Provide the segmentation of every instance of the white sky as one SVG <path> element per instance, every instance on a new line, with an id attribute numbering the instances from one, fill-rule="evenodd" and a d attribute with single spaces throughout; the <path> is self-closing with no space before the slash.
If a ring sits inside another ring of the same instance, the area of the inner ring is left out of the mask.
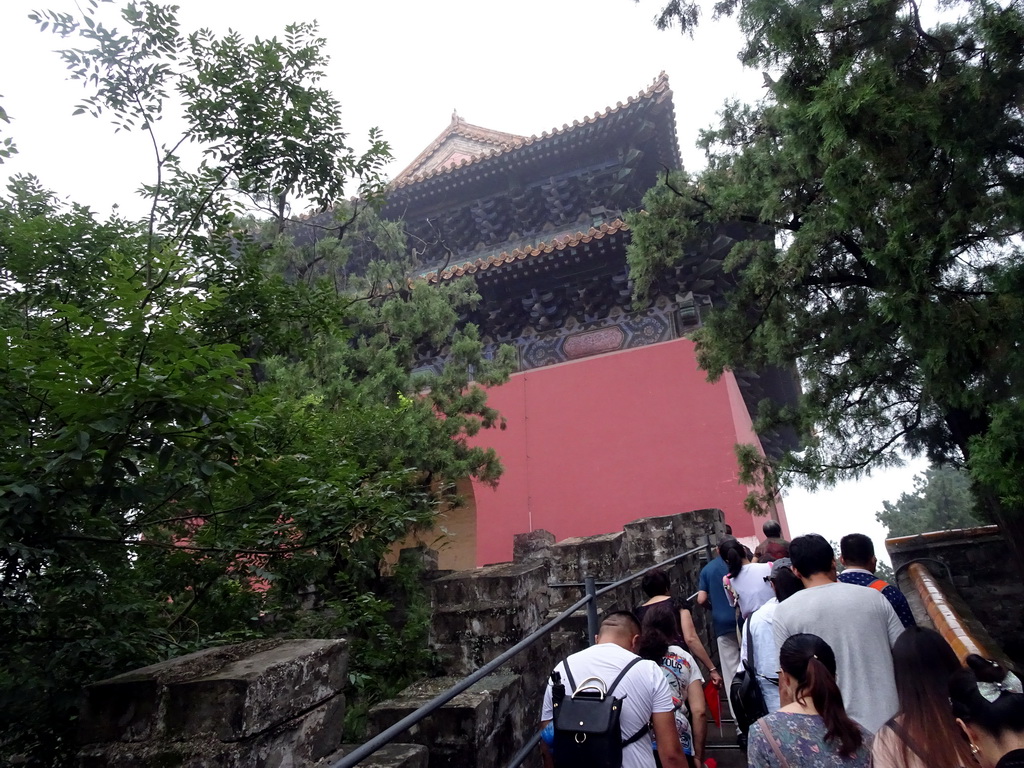
<path id="1" fill-rule="evenodd" d="M 448 125 L 453 108 L 470 123 L 519 134 L 538 134 L 606 108 L 647 88 L 661 70 L 668 72 L 674 93 L 678 133 L 685 167 L 694 171 L 704 164 L 694 144 L 700 129 L 712 125 L 724 100 L 735 97 L 750 101 L 762 96 L 762 73 L 743 69 L 735 58 L 742 38 L 732 21 L 714 23 L 706 18 L 693 41 L 675 31 L 657 32 L 652 21 L 660 0 L 519 0 L 513 3 L 482 3 L 477 0 L 335 0 L 178 0 L 183 30 L 207 26 L 220 33 L 232 28 L 247 36 L 273 36 L 293 21 L 318 20 L 332 60 L 326 85 L 342 103 L 346 126 L 355 144 L 371 126 L 380 126 L 396 157 L 390 172 L 395 175 Z M 0 0 L 0 102 L 15 121 L 2 132 L 14 136 L 21 153 L 0 168 L 0 177 L 30 171 L 60 195 L 107 212 L 114 203 L 134 215 L 143 209 L 133 192 L 152 175 L 152 155 L 142 134 L 116 134 L 106 121 L 70 114 L 84 91 L 79 83 L 66 81 L 63 66 L 53 51 L 67 45 L 50 33 L 40 33 L 26 15 L 39 7 L 74 12 L 76 5 L 68 0 Z M 911 475 L 924 467 L 918 462 L 913 467 L 886 471 L 867 481 L 843 485 L 830 493 L 792 493 L 785 501 L 793 534 L 817 531 L 834 541 L 854 530 L 872 535 L 881 553 L 883 533 L 873 518 L 881 503 L 911 489 Z"/>

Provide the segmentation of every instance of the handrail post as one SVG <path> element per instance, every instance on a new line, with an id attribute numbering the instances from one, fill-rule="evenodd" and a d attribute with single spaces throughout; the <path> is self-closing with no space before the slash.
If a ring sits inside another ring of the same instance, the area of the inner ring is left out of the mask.
<path id="1" fill-rule="evenodd" d="M 587 605 L 588 644 L 593 645 L 599 630 L 595 576 L 584 576 L 585 595 L 589 598 Z"/>

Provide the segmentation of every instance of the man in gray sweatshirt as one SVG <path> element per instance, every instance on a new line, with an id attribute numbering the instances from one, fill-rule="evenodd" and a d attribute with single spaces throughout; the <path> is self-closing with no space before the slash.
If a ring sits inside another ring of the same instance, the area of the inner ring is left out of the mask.
<path id="1" fill-rule="evenodd" d="M 781 646 L 790 635 L 807 632 L 821 637 L 834 651 L 837 664 L 837 681 L 848 714 L 872 734 L 896 714 L 898 707 L 891 648 L 904 628 L 889 602 L 877 591 L 837 581 L 835 558 L 831 545 L 821 535 L 812 534 L 794 538 L 790 545 L 790 555 L 794 570 L 806 587 L 778 606 L 774 618 L 774 634 L 777 645 Z"/>

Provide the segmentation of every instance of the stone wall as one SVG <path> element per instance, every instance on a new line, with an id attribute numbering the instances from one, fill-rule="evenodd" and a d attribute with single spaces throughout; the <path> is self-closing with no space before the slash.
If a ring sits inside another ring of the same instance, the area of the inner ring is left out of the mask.
<path id="1" fill-rule="evenodd" d="M 208 649 L 121 675 L 86 687 L 80 714 L 81 768 L 114 768 L 158 765 L 193 768 L 294 767 L 310 765 L 338 750 L 345 704 L 343 692 L 347 666 L 347 646 L 345 640 L 294 640 L 290 641 L 262 641 Z"/>
<path id="2" fill-rule="evenodd" d="M 997 526 L 985 526 L 976 528 L 935 532 L 890 539 L 886 543 L 895 570 L 923 557 L 930 573 L 941 581 L 947 580 L 946 567 L 952 588 L 1005 653 L 1019 666 L 1024 665 L 1024 583 L 1007 545 Z M 944 564 L 929 563 L 928 559 Z"/>
<path id="3" fill-rule="evenodd" d="M 706 544 L 725 535 L 722 511 L 711 509 L 637 520 L 619 532 L 555 541 L 552 534 L 542 530 L 516 536 L 513 562 L 464 571 L 438 574 L 429 585 L 433 611 L 431 642 L 448 677 L 422 681 L 370 711 L 371 735 L 380 732 L 531 634 L 583 596 L 581 584 L 587 575 L 607 584 L 688 550 L 701 547 L 701 551 L 670 568 L 674 591 L 682 598 L 695 592 Z M 552 632 L 413 729 L 402 740 L 425 745 L 430 751 L 429 768 L 501 768 L 537 728 L 543 691 L 548 674 L 558 660 L 587 645 L 586 614 L 582 610 Z M 599 599 L 599 612 L 634 607 L 643 602 L 639 579 Z M 706 621 L 703 610 L 692 611 L 700 632 Z M 713 643 L 705 643 L 713 654 Z"/>
<path id="4" fill-rule="evenodd" d="M 267 640 L 204 650 L 94 684 L 85 689 L 80 715 L 79 768 L 125 768 L 144 765 L 171 768 L 322 768 L 353 748 L 339 745 L 344 713 L 348 647 L 345 640 Z M 536 631 L 584 595 L 580 584 L 587 575 L 606 584 L 724 535 L 721 511 L 699 510 L 689 513 L 637 520 L 619 532 L 555 542 L 551 533 L 536 531 L 515 537 L 514 562 L 459 572 L 438 572 L 435 554 L 421 550 L 402 553 L 423 559 L 433 610 L 431 641 L 446 676 L 422 681 L 371 711 L 369 739 Z M 364 765 L 397 768 L 427 768 L 443 768 L 502 768 L 536 730 L 546 677 L 559 659 L 587 645 L 586 614 L 583 610 L 401 737 L 399 741 L 368 760 Z M 695 591 L 704 548 L 671 568 L 674 590 L 683 598 Z M 599 610 L 634 607 L 643 601 L 638 580 L 601 598 Z M 694 611 L 695 621 L 702 625 L 705 611 Z M 536 754 L 528 765 L 540 764 Z"/>

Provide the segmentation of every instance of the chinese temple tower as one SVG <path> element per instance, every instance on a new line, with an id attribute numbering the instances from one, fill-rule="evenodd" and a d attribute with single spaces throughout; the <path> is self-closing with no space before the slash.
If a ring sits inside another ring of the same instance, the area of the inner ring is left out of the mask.
<path id="1" fill-rule="evenodd" d="M 625 254 L 630 233 L 622 214 L 640 208 L 643 195 L 667 170 L 681 167 L 671 92 L 664 74 L 646 91 L 605 111 L 538 136 L 524 137 L 478 127 L 454 114 L 448 127 L 393 181 L 383 216 L 403 219 L 428 281 L 475 280 L 482 302 L 470 317 L 487 343 L 515 345 L 519 367 L 508 383 L 489 391 L 489 401 L 508 422 L 505 430 L 483 430 L 474 441 L 496 449 L 506 469 L 497 486 L 463 484 L 464 506 L 444 514 L 438 530 L 420 538 L 429 543 L 442 534 L 441 568 L 464 568 L 511 559 L 513 534 L 544 528 L 561 538 L 614 532 L 633 519 L 709 507 L 721 508 L 739 538 L 760 533 L 760 523 L 743 510 L 747 488 L 739 483 L 734 445 L 748 442 L 771 454 L 783 448 L 780 436 L 754 434 L 751 415 L 764 397 L 787 402 L 797 394 L 794 372 L 727 373 L 713 385 L 697 367 L 693 344 L 687 337 L 729 286 L 720 266 L 734 241 L 746 233 L 721 227 L 697 245 L 656 286 L 646 307 L 635 310 Z M 423 359 L 423 367 L 439 366 L 438 360 Z M 785 523 L 782 507 L 774 512 Z"/>

